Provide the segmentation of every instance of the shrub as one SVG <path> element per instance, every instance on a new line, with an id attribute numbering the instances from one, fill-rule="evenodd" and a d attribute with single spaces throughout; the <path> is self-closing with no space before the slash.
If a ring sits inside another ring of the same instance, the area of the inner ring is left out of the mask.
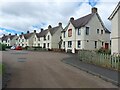
<path id="1" fill-rule="evenodd" d="M 96 51 L 99 53 L 111 54 L 111 50 L 110 49 L 106 49 L 102 47 L 98 50 Z"/>
<path id="2" fill-rule="evenodd" d="M 1 44 L 0 42 L 0 50 L 2 51 L 6 50 L 6 45 L 5 44 Z"/>

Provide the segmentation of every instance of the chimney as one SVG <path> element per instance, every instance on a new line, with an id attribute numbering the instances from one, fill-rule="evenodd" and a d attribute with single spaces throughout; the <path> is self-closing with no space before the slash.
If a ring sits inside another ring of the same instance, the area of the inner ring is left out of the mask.
<path id="1" fill-rule="evenodd" d="M 51 24 L 50 26 L 49 24 L 48 29 L 52 28 Z"/>
<path id="2" fill-rule="evenodd" d="M 36 33 L 36 30 L 34 30 L 34 33 Z"/>
<path id="3" fill-rule="evenodd" d="M 74 17 L 72 17 L 71 16 L 70 21 L 73 21 L 74 19 Z"/>
<path id="4" fill-rule="evenodd" d="M 20 33 L 23 35 L 23 32 Z"/>
<path id="5" fill-rule="evenodd" d="M 43 30 L 43 28 L 41 28 L 41 33 Z"/>
<path id="6" fill-rule="evenodd" d="M 8 34 L 11 35 L 11 34 L 12 33 Z"/>
<path id="7" fill-rule="evenodd" d="M 2 35 L 5 36 L 5 34 Z"/>
<path id="8" fill-rule="evenodd" d="M 15 35 L 17 36 L 17 32 Z"/>
<path id="9" fill-rule="evenodd" d="M 62 23 L 60 22 L 57 24 L 60 26 L 62 26 Z"/>
<path id="10" fill-rule="evenodd" d="M 97 13 L 97 8 L 95 7 L 92 8 L 92 13 Z"/>
<path id="11" fill-rule="evenodd" d="M 29 31 L 26 32 L 29 33 Z"/>

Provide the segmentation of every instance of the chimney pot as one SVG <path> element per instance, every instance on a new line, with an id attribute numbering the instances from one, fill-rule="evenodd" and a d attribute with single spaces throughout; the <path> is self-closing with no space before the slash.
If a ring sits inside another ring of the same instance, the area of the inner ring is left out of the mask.
<path id="1" fill-rule="evenodd" d="M 62 26 L 62 23 L 60 21 L 58 25 L 61 26 Z"/>
<path id="2" fill-rule="evenodd" d="M 74 19 L 74 17 L 71 17 L 70 20 L 73 21 Z"/>
<path id="3" fill-rule="evenodd" d="M 95 7 L 92 8 L 92 13 L 97 13 L 97 8 Z"/>
<path id="4" fill-rule="evenodd" d="M 5 34 L 2 35 L 5 36 Z"/>
<path id="5" fill-rule="evenodd" d="M 17 35 L 17 34 L 18 33 L 14 34 Z"/>
<path id="6" fill-rule="evenodd" d="M 12 33 L 8 34 L 11 35 L 11 34 Z"/>
<path id="7" fill-rule="evenodd" d="M 34 30 L 34 33 L 36 33 L 36 30 Z"/>
<path id="8" fill-rule="evenodd" d="M 49 24 L 48 29 L 52 28 L 51 24 L 50 26 Z"/>
<path id="9" fill-rule="evenodd" d="M 23 32 L 20 33 L 23 35 Z"/>
<path id="10" fill-rule="evenodd" d="M 41 33 L 43 30 L 43 28 L 41 28 Z"/>
<path id="11" fill-rule="evenodd" d="M 29 33 L 29 31 L 26 32 Z"/>

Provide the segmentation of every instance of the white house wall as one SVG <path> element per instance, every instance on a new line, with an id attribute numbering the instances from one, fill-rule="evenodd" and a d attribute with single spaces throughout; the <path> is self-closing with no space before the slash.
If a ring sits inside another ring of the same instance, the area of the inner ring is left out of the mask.
<path id="1" fill-rule="evenodd" d="M 59 48 L 59 44 L 57 44 L 61 41 L 60 40 L 61 35 L 62 27 L 59 27 L 59 28 L 52 37 L 52 41 L 51 39 L 52 43 L 51 47 L 52 46 L 51 48 Z"/>
<path id="2" fill-rule="evenodd" d="M 114 53 L 120 53 L 120 8 L 117 13 L 115 15 L 112 20 L 112 31 L 111 38 L 112 40 L 111 43 L 112 41 L 111 50 L 112 55 Z"/>

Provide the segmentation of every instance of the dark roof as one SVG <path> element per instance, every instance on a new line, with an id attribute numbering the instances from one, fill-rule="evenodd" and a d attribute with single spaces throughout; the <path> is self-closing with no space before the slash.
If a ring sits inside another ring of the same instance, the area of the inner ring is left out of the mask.
<path id="1" fill-rule="evenodd" d="M 57 30 L 59 30 L 59 27 L 61 26 L 58 26 L 48 29 L 41 31 L 43 32 L 37 33 L 36 34 L 36 35 L 39 39 L 39 37 L 43 37 L 47 35 L 48 31 L 50 31 L 51 35 L 54 35 Z"/>
<path id="2" fill-rule="evenodd" d="M 112 20 L 112 19 L 118 11 L 120 8 L 120 0 L 118 4 L 112 13 L 109 17 L 108 19 L 111 20 Z"/>
<path id="3" fill-rule="evenodd" d="M 90 20 L 94 14 L 94 13 L 90 14 L 89 14 L 85 16 L 75 20 L 71 20 L 71 22 L 75 28 L 79 28 L 85 26 Z"/>
<path id="4" fill-rule="evenodd" d="M 98 13 L 93 13 L 89 14 L 78 19 L 74 20 L 70 20 L 70 21 L 73 25 L 75 28 L 79 28 L 84 27 L 87 23 L 88 25 L 88 23 L 95 14 L 96 14 L 100 22 L 106 33 L 111 33 L 104 25 Z M 66 31 L 69 25 L 69 23 L 64 29 L 62 32 Z"/>
<path id="5" fill-rule="evenodd" d="M 11 41 L 16 35 L 6 35 L 2 37 L 2 41 L 6 41 L 9 37 Z"/>
<path id="6" fill-rule="evenodd" d="M 22 37 L 22 35 L 23 35 L 25 39 L 29 39 L 34 33 L 29 33 L 20 35 L 19 36 L 21 39 Z"/>

